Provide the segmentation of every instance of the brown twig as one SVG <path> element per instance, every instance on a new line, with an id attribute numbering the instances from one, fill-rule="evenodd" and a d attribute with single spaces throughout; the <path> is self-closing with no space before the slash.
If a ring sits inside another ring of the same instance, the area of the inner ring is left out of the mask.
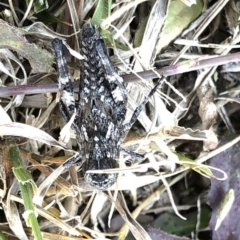
<path id="1" fill-rule="evenodd" d="M 141 79 L 149 79 L 158 78 L 158 75 L 170 76 L 178 74 L 197 70 L 210 67 L 222 65 L 229 63 L 236 62 L 240 62 L 240 52 L 236 53 L 230 54 L 223 56 L 212 57 L 204 58 L 200 58 L 195 60 L 185 61 L 177 64 L 164 67 L 160 69 L 149 70 L 137 73 L 137 74 L 132 73 L 128 74 L 122 76 L 125 82 L 129 83 L 130 82 L 141 81 Z M 40 84 L 35 86 L 27 85 L 16 86 L 4 87 L 0 88 L 0 97 L 5 97 L 14 95 L 25 94 L 25 95 L 34 94 L 53 92 L 58 92 L 58 84 Z M 75 91 L 78 91 L 79 82 L 74 82 L 73 86 Z M 141 78 L 140 80 L 139 75 Z"/>

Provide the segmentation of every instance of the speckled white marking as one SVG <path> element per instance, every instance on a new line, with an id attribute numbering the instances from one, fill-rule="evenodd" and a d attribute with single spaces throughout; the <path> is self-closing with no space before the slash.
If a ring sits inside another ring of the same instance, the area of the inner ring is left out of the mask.
<path id="1" fill-rule="evenodd" d="M 87 68 L 89 68 L 89 66 L 87 62 L 84 62 L 84 66 Z"/>
<path id="2" fill-rule="evenodd" d="M 84 79 L 84 83 L 88 85 L 89 85 L 89 81 L 85 78 Z"/>
<path id="3" fill-rule="evenodd" d="M 112 90 L 112 94 L 113 98 L 117 100 L 118 101 L 123 101 L 123 98 L 122 93 L 119 87 L 117 87 L 113 92 Z"/>
<path id="4" fill-rule="evenodd" d="M 112 131 L 113 131 L 114 126 L 112 122 L 111 122 L 109 126 L 108 125 L 108 130 L 106 135 L 106 139 L 109 139 L 110 136 Z"/>
<path id="5" fill-rule="evenodd" d="M 72 94 L 65 90 L 64 91 L 63 89 L 61 98 L 64 103 L 68 106 L 74 105 L 75 103 L 74 99 L 73 94 Z"/>
<path id="6" fill-rule="evenodd" d="M 83 89 L 85 93 L 89 93 L 90 92 L 88 88 L 84 87 L 84 89 Z"/>
<path id="7" fill-rule="evenodd" d="M 58 80 L 60 80 L 59 83 L 60 87 L 62 84 L 65 84 L 69 82 L 69 78 L 67 77 L 62 77 Z"/>
<path id="8" fill-rule="evenodd" d="M 82 127 L 82 131 L 86 140 L 88 141 L 89 140 L 86 129 L 83 125 Z"/>

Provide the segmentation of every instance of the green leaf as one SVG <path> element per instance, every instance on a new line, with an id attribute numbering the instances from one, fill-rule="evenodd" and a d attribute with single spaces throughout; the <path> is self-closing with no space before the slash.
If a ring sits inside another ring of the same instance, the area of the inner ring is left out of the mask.
<path id="1" fill-rule="evenodd" d="M 178 153 L 174 153 L 178 156 L 180 162 L 183 166 L 188 167 L 197 172 L 200 174 L 202 174 L 206 175 L 210 177 L 214 177 L 214 175 L 208 166 L 203 164 L 198 163 Z"/>
<path id="2" fill-rule="evenodd" d="M 32 186 L 34 192 L 38 191 L 37 190 L 37 187 L 34 181 L 33 180 L 31 173 L 26 169 L 22 163 L 22 161 L 18 147 L 16 144 L 11 144 L 10 148 L 9 149 L 9 158 L 12 160 L 13 164 L 13 171 L 14 175 L 19 182 L 19 183 L 24 185 L 28 183 L 30 183 Z"/>
<path id="3" fill-rule="evenodd" d="M 100 27 L 101 24 L 103 20 L 110 16 L 111 10 L 112 0 L 99 0 L 96 8 L 92 18 L 91 23 L 98 27 Z"/>
<path id="4" fill-rule="evenodd" d="M 103 37 L 107 45 L 110 46 L 114 48 L 116 48 L 127 51 L 128 50 L 129 50 L 127 46 L 120 42 L 114 39 L 112 33 L 110 31 L 106 30 L 100 29 L 101 36 Z"/>
<path id="5" fill-rule="evenodd" d="M 46 0 L 37 0 L 39 1 L 35 1 L 34 4 L 34 9 L 35 13 L 38 13 L 49 8 L 48 1 Z"/>
<path id="6" fill-rule="evenodd" d="M 32 201 L 32 193 L 30 189 L 28 184 L 24 184 L 20 183 L 19 185 L 20 187 L 21 193 L 24 203 L 25 211 L 34 210 L 34 205 Z"/>
<path id="7" fill-rule="evenodd" d="M 122 50 L 128 50 L 128 47 L 122 43 L 114 39 L 112 34 L 110 31 L 101 28 L 101 24 L 103 21 L 104 20 L 110 16 L 111 12 L 112 0 L 99 0 L 96 8 L 92 18 L 91 23 L 95 25 L 99 30 L 107 45 L 109 46 L 118 48 Z"/>
<path id="8" fill-rule="evenodd" d="M 34 213 L 30 213 L 28 217 L 28 222 L 30 227 L 31 225 L 33 236 L 34 234 L 35 239 L 40 240 L 42 240 L 43 239 L 41 231 L 38 224 L 37 219 Z"/>
<path id="9" fill-rule="evenodd" d="M 163 231 L 180 236 L 184 236 L 183 235 L 187 236 L 191 234 L 191 232 L 195 231 L 196 227 L 197 219 L 197 213 L 198 215 L 197 209 L 194 210 L 189 213 L 183 215 L 188 219 L 184 220 L 173 214 L 168 213 L 164 213 L 159 216 L 154 222 L 154 225 L 158 228 L 159 228 Z M 201 209 L 200 229 L 203 229 L 207 227 L 210 219 L 210 211 L 208 207 L 204 205 Z"/>
<path id="10" fill-rule="evenodd" d="M 28 226 L 32 227 L 33 236 L 34 234 L 35 239 L 39 240 L 43 240 L 42 235 L 40 229 L 35 213 L 35 207 L 33 203 L 33 195 L 32 191 L 31 186 L 32 185 L 36 192 L 37 185 L 35 184 L 29 171 L 26 170 L 23 165 L 22 160 L 18 146 L 14 143 L 9 142 L 9 146 L 10 144 L 9 151 L 9 158 L 12 160 L 13 164 L 13 171 L 14 175 L 17 179 L 19 181 L 19 185 L 22 197 L 25 210 L 24 214 L 23 215 Z"/>
<path id="11" fill-rule="evenodd" d="M 24 167 L 20 166 L 21 167 L 13 167 L 13 172 L 18 181 L 22 183 L 23 184 L 24 184 L 32 180 L 33 180 L 31 175 L 29 171 L 27 171 Z"/>
<path id="12" fill-rule="evenodd" d="M 48 6 L 48 1 L 46 0 L 35 0 L 33 4 L 34 8 L 34 12 L 37 13 L 38 13 L 44 10 L 48 9 L 49 5 Z M 27 5 L 29 5 L 30 1 L 31 0 L 26 0 Z"/>
<path id="13" fill-rule="evenodd" d="M 0 240 L 6 240 L 6 238 L 5 234 L 1 231 L 0 232 Z"/>
<path id="14" fill-rule="evenodd" d="M 54 58 L 53 55 L 44 49 L 41 48 L 35 44 L 29 43 L 25 37 L 23 36 L 28 33 L 19 28 L 13 27 L 11 26 L 7 23 L 2 20 L 0 20 L 0 27 L 1 31 L 0 38 L 0 48 L 7 48 L 12 50 L 16 52 L 20 55 L 28 60 L 32 68 L 33 72 L 41 72 L 45 73 L 47 72 L 51 72 L 51 67 Z"/>
<path id="15" fill-rule="evenodd" d="M 190 7 L 189 7 L 180 0 L 174 0 L 176 1 L 171 1 L 168 8 L 167 15 L 164 27 L 157 45 L 157 53 L 159 53 L 162 49 L 170 44 L 176 37 L 180 35 L 185 28 L 200 15 L 203 9 L 203 0 L 199 0 L 195 1 L 198 2 Z"/>
<path id="16" fill-rule="evenodd" d="M 145 17 L 145 18 L 140 24 L 135 34 L 134 39 L 134 43 L 133 41 L 134 47 L 138 47 L 141 46 L 142 41 L 144 34 L 146 26 L 148 21 L 148 17 Z"/>
<path id="17" fill-rule="evenodd" d="M 41 12 L 37 14 L 36 13 L 37 20 L 45 23 L 59 23 L 64 24 L 68 26 L 71 26 L 71 23 L 64 20 L 60 18 L 53 16 L 55 15 L 47 11 L 43 11 Z"/>

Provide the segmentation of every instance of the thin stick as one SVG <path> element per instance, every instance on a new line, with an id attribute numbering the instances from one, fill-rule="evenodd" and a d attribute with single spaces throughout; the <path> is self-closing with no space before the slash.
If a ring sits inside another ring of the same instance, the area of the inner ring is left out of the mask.
<path id="1" fill-rule="evenodd" d="M 204 59 L 200 58 L 195 60 L 187 61 L 173 65 L 161 68 L 162 69 L 157 69 L 140 72 L 137 74 L 142 78 L 147 79 L 158 78 L 158 76 L 155 72 L 166 77 L 178 74 L 197 70 L 210 67 L 222 65 L 229 63 L 235 62 L 239 62 L 240 56 L 240 51 L 239 53 L 229 54 L 224 56 L 210 57 L 208 59 Z M 58 88 L 57 84 L 41 84 L 36 86 L 24 85 L 18 86 L 4 87 L 0 88 L 0 97 L 5 97 L 22 94 L 35 94 L 53 92 L 58 92 Z M 141 79 L 138 79 L 135 74 L 131 73 L 122 76 L 125 82 L 130 82 L 141 81 Z M 73 82 L 74 91 L 78 91 L 79 82 Z"/>

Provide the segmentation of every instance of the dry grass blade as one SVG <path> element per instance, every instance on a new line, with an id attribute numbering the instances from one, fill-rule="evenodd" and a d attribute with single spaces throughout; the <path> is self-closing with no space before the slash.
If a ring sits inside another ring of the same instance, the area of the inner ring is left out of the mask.
<path id="1" fill-rule="evenodd" d="M 8 124 L 4 124 L 0 125 L 0 134 L 3 136 L 17 136 L 24 137 L 42 142 L 48 145 L 53 146 L 55 146 L 64 149 L 65 147 L 58 142 L 48 134 L 45 132 L 39 129 L 25 124 L 17 123 L 10 123 Z"/>
<path id="2" fill-rule="evenodd" d="M 127 223 L 132 232 L 136 239 L 142 240 L 145 239 L 151 240 L 151 239 L 144 229 L 140 226 L 138 222 L 132 217 L 127 207 L 124 199 L 121 193 L 119 193 L 117 197 L 116 202 L 110 194 L 109 197 L 113 203 L 114 203 L 116 208 L 121 215 L 122 217 Z M 121 231 L 119 235 L 119 239 L 125 239 L 127 232 L 125 231 Z"/>
<path id="3" fill-rule="evenodd" d="M 23 228 L 22 221 L 20 217 L 18 209 L 15 203 L 16 202 L 11 201 L 10 198 L 10 194 L 8 194 L 7 201 L 7 202 L 2 205 L 5 212 L 7 218 L 10 223 L 11 221 L 11 223 L 10 227 L 13 232 L 19 239 L 28 240 L 28 238 L 25 233 Z"/>
<path id="4" fill-rule="evenodd" d="M 166 15 L 167 8 L 168 4 L 169 1 L 165 0 L 163 1 L 156 1 L 151 11 L 146 28 L 139 51 L 139 55 L 142 60 L 141 61 L 141 62 L 135 65 L 134 70 L 139 70 L 139 64 L 141 64 L 143 68 L 144 69 L 148 69 L 152 66 L 155 59 L 157 53 L 156 50 L 156 46 L 158 39 L 159 41 L 159 36 L 163 27 Z"/>

